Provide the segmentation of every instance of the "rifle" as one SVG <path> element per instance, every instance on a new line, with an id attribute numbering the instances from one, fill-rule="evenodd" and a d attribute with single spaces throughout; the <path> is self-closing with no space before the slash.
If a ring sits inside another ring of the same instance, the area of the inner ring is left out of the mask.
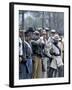
<path id="1" fill-rule="evenodd" d="M 29 71 L 27 63 L 26 54 L 26 49 L 24 53 L 23 51 L 23 55 L 22 60 L 26 67 L 26 72 L 29 73 Z M 27 48 L 25 46 L 25 39 L 24 30 L 23 33 L 23 46 L 24 48 L 23 49 Z"/>

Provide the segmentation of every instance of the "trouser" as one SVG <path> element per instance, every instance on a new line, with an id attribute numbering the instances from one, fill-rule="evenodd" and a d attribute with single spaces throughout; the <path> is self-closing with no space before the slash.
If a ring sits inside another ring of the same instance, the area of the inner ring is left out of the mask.
<path id="1" fill-rule="evenodd" d="M 34 55 L 34 59 L 33 72 L 33 78 L 41 78 L 42 76 L 42 62 L 41 57 L 35 56 Z"/>
<path id="2" fill-rule="evenodd" d="M 32 77 L 32 59 L 27 59 L 26 65 L 28 70 L 28 74 L 27 76 L 30 80 Z"/>
<path id="3" fill-rule="evenodd" d="M 58 77 L 64 77 L 64 66 L 63 65 L 59 67 L 58 68 Z"/>
<path id="4" fill-rule="evenodd" d="M 47 78 L 47 62 L 48 58 L 43 58 L 43 66 L 45 70 L 43 71 L 42 69 L 42 78 Z"/>
<path id="5" fill-rule="evenodd" d="M 19 79 L 27 79 L 28 77 L 27 76 L 27 72 L 26 63 L 20 63 L 19 66 Z"/>
<path id="6" fill-rule="evenodd" d="M 56 77 L 57 71 L 57 70 L 51 67 L 49 67 L 48 76 L 49 78 L 54 77 Z"/>
<path id="7" fill-rule="evenodd" d="M 19 79 L 28 79 L 32 78 L 32 59 L 26 59 L 28 60 L 24 63 L 19 63 Z"/>

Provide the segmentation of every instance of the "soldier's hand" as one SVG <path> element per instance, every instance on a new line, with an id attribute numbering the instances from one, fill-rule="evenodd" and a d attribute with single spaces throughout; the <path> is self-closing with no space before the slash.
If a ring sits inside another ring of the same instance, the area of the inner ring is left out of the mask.
<path id="1" fill-rule="evenodd" d="M 22 62 L 22 58 L 20 56 L 19 61 L 20 62 Z"/>

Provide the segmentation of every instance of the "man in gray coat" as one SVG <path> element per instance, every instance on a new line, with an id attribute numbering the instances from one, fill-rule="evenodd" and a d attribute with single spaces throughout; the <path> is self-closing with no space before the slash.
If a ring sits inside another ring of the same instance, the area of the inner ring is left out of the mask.
<path id="1" fill-rule="evenodd" d="M 53 39 L 53 43 L 51 43 L 48 49 L 48 54 L 52 59 L 49 70 L 48 75 L 48 77 L 53 77 L 53 75 L 54 71 L 58 70 L 58 77 L 63 77 L 64 75 L 64 69 L 61 55 L 61 48 L 58 46 L 59 36 L 60 35 L 56 34 Z"/>

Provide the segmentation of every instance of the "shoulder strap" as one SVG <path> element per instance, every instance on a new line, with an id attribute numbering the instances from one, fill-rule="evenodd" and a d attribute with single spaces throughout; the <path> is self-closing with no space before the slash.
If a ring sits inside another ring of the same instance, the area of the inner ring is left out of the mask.
<path id="1" fill-rule="evenodd" d="M 60 56 L 61 54 L 61 50 L 59 46 L 54 44 L 59 51 L 59 54 L 55 54 L 55 56 Z"/>

